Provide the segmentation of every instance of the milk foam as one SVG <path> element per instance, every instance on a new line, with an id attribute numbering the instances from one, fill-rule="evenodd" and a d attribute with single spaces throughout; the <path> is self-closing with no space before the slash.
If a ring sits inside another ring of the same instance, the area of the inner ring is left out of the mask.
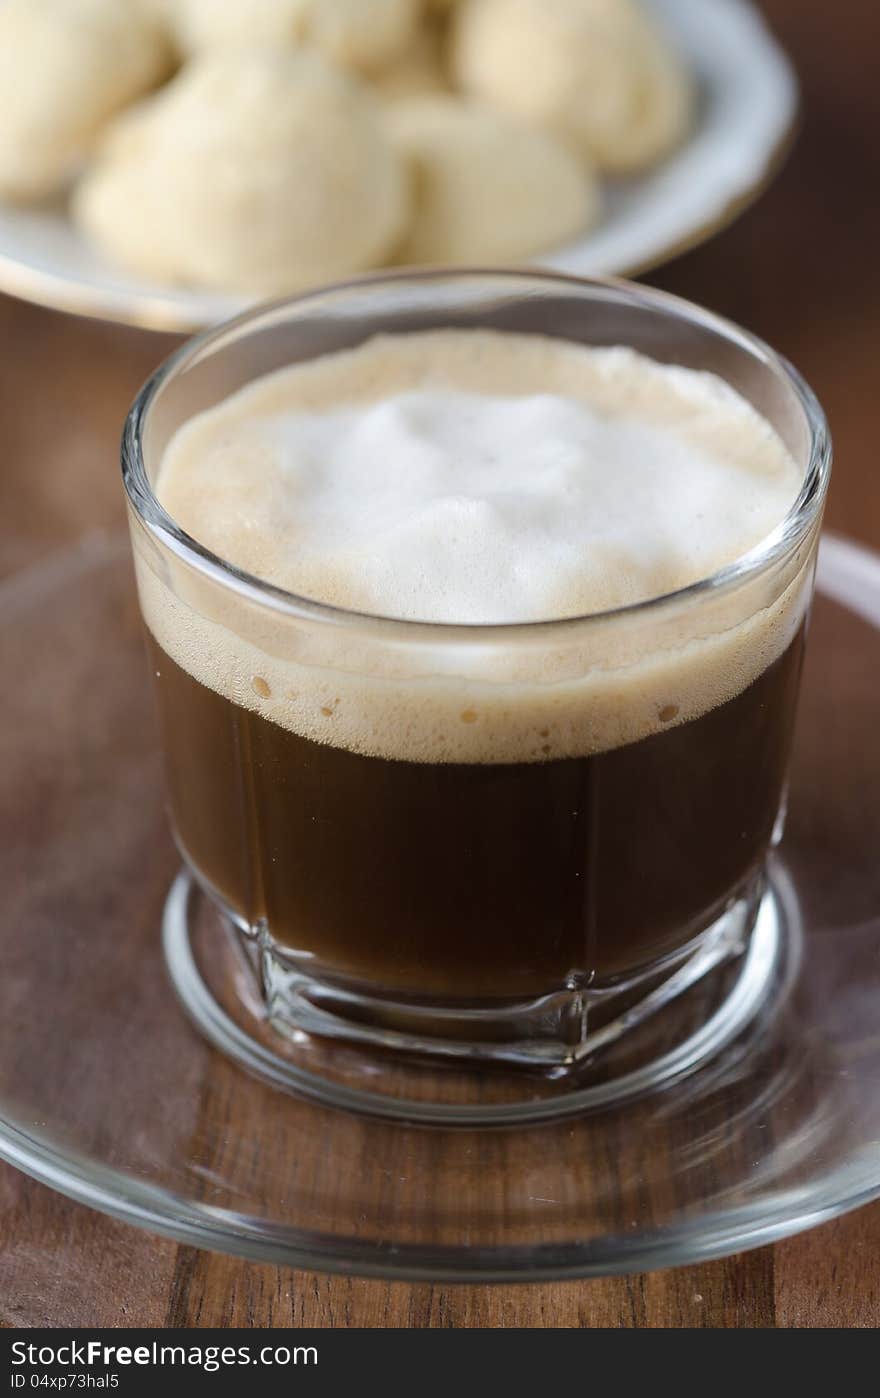
<path id="1" fill-rule="evenodd" d="M 293 593 L 349 609 L 409 620 L 485 624 L 539 621 L 584 615 L 665 594 L 711 574 L 757 545 L 778 525 L 798 494 L 801 473 L 770 425 L 719 378 L 656 363 L 627 349 L 594 350 L 543 337 L 480 331 L 437 331 L 385 338 L 262 378 L 180 429 L 166 451 L 156 488 L 164 506 L 189 534 L 234 564 Z M 146 621 L 167 653 L 207 686 L 305 736 L 367 753 L 425 761 L 537 760 L 605 750 L 694 717 L 739 692 L 785 648 L 801 618 L 807 590 L 804 560 L 774 595 L 734 596 L 707 610 L 693 607 L 649 636 L 607 621 L 524 644 L 499 636 L 451 643 L 430 638 L 406 651 L 349 629 L 258 618 L 236 598 L 182 577 L 170 586 L 141 563 L 139 579 Z"/>

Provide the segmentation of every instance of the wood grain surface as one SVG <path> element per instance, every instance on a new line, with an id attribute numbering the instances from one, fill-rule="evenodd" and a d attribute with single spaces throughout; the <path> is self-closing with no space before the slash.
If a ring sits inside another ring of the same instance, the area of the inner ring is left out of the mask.
<path id="1" fill-rule="evenodd" d="M 0 1165 L 0 1326 L 15 1326 L 628 1326 L 729 1327 L 873 1326 L 880 1323 L 880 1204 L 751 1254 L 682 1269 L 591 1282 L 515 1287 L 405 1285 L 307 1274 L 196 1251 L 99 1216 Z M 765 10 L 798 64 L 804 91 L 804 124 L 797 147 L 776 186 L 734 227 L 649 280 L 742 321 L 787 354 L 809 378 L 829 412 L 836 443 L 836 474 L 827 518 L 831 527 L 880 548 L 880 483 L 877 471 L 877 344 L 880 337 L 880 140 L 880 89 L 876 77 L 880 12 L 875 0 L 842 0 L 832 9 L 798 0 L 766 0 Z M 138 385 L 175 342 L 168 338 L 70 318 L 0 298 L 2 466 L 0 473 L 0 578 L 35 565 L 58 547 L 92 530 L 118 529 L 123 515 L 116 451 L 123 415 Z"/>

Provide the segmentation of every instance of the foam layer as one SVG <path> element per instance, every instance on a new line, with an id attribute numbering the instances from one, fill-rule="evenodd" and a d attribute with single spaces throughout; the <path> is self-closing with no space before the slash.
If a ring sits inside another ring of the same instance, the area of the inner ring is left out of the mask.
<path id="1" fill-rule="evenodd" d="M 661 595 L 707 576 L 757 545 L 784 517 L 801 484 L 796 465 L 767 423 L 720 379 L 654 363 L 626 349 L 592 350 L 548 338 L 479 331 L 442 331 L 386 338 L 263 378 L 183 427 L 167 449 L 156 488 L 166 508 L 190 534 L 233 563 L 292 592 L 347 608 L 396 618 L 461 623 L 524 622 L 582 615 Z M 169 584 L 143 563 L 138 570 L 145 617 L 161 646 L 199 681 L 298 733 L 357 751 L 424 761 L 539 760 L 605 750 L 698 715 L 742 690 L 784 649 L 801 619 L 806 593 L 804 559 L 781 581 L 757 584 L 652 625 L 602 621 L 539 632 L 522 642 L 502 633 L 441 639 L 429 631 L 404 649 L 369 624 L 337 627 L 258 614 L 234 596 L 177 571 Z"/>
<path id="2" fill-rule="evenodd" d="M 656 364 L 627 350 L 592 351 L 541 337 L 449 331 L 375 340 L 353 352 L 331 356 L 260 381 L 184 427 L 167 452 L 158 483 L 160 499 L 186 530 L 221 556 L 289 591 L 338 606 L 398 618 L 455 623 L 523 622 L 584 614 L 658 596 L 709 575 L 752 548 L 779 523 L 796 496 L 800 481 L 794 463 L 768 425 L 720 379 Z"/>

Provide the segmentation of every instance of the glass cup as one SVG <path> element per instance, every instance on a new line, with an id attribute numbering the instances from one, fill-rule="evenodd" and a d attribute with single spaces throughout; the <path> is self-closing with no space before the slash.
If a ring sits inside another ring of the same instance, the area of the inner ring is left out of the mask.
<path id="1" fill-rule="evenodd" d="M 313 1032 L 391 1048 L 568 1070 L 599 1054 L 611 1022 L 617 1037 L 748 944 L 763 890 L 767 855 L 779 834 L 818 536 L 830 468 L 830 447 L 821 408 L 796 372 L 759 340 L 704 310 L 641 286 L 525 272 L 391 273 L 261 307 L 185 346 L 146 384 L 129 414 L 123 441 L 123 466 L 139 594 L 159 703 L 173 827 L 184 864 L 253 955 L 267 1016 L 281 1033 Z M 593 346 L 627 345 L 660 361 L 720 374 L 773 425 L 803 470 L 803 487 L 788 516 L 760 546 L 708 579 L 649 602 L 547 623 L 496 625 L 423 624 L 341 610 L 261 582 L 199 545 L 166 514 L 153 489 L 163 450 L 180 425 L 262 374 L 386 334 L 438 327 L 481 327 L 542 334 Z"/>

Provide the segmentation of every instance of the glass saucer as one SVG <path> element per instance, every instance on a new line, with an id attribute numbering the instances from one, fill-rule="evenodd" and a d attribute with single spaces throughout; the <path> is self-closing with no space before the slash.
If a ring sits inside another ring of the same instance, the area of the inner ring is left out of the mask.
<path id="1" fill-rule="evenodd" d="M 753 945 L 719 996 L 719 1010 L 739 991 L 749 957 L 759 957 L 760 993 L 703 1054 L 687 1054 L 658 1091 L 619 1087 L 633 1067 L 621 1062 L 613 1085 L 584 1084 L 588 1100 L 537 1079 L 446 1070 L 442 1092 L 454 1109 L 449 1120 L 421 1120 L 409 1075 L 401 1093 L 396 1064 L 307 1041 L 288 1052 L 280 1075 L 278 1043 L 245 1026 L 241 1064 L 194 1029 L 168 974 L 159 930 L 178 863 L 165 825 L 159 757 L 125 538 L 99 536 L 0 586 L 0 730 L 3 916 L 0 920 L 0 1156 L 65 1194 L 136 1224 L 193 1244 L 308 1268 L 412 1279 L 531 1280 L 595 1275 L 691 1262 L 771 1241 L 880 1196 L 880 859 L 880 744 L 876 738 L 880 676 L 880 558 L 837 538 L 825 540 L 798 727 L 789 819 Z M 246 994 L 246 966 L 205 960 L 194 917 L 165 931 L 174 980 L 193 1015 L 199 1006 L 227 1035 Z M 355 1112 L 329 1105 L 314 1088 L 330 1075 Z M 503 1109 L 488 1126 L 479 1116 L 488 1102 Z M 715 1009 L 694 1004 L 694 1015 L 711 1024 Z"/>

